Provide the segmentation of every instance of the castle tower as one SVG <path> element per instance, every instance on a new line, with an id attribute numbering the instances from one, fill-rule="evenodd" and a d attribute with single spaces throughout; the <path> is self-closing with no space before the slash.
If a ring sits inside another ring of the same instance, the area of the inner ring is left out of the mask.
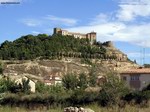
<path id="1" fill-rule="evenodd" d="M 92 33 L 88 33 L 86 36 L 90 41 L 91 45 L 92 44 L 96 41 L 96 32 L 90 32 Z"/>
<path id="2" fill-rule="evenodd" d="M 109 41 L 105 42 L 105 43 L 107 47 L 111 47 L 114 48 L 113 42 L 112 41 Z"/>
<path id="3" fill-rule="evenodd" d="M 53 34 L 58 34 L 61 30 L 61 28 L 54 28 L 54 30 Z"/>
<path id="4" fill-rule="evenodd" d="M 76 38 L 81 38 L 79 39 L 84 38 L 88 38 L 90 42 L 91 45 L 95 43 L 96 41 L 96 32 L 92 32 L 85 34 L 78 33 L 74 32 L 68 32 L 67 30 L 63 30 L 60 28 L 54 28 L 53 34 L 59 34 L 65 36 L 72 36 Z"/>

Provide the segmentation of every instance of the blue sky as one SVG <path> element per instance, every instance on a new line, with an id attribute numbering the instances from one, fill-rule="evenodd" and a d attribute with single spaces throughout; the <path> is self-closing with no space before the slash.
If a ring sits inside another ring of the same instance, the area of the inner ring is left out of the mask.
<path id="1" fill-rule="evenodd" d="M 116 47 L 126 53 L 131 60 L 136 59 L 139 64 L 143 64 L 143 62 L 150 63 L 150 30 L 149 32 L 150 26 L 150 0 L 0 0 L 0 2 L 20 2 L 20 4 L 0 4 L 0 43 L 6 40 L 12 41 L 19 37 L 23 35 L 29 34 L 33 34 L 35 35 L 41 33 L 52 34 L 53 27 L 60 27 L 71 31 L 85 33 L 93 31 L 97 32 L 97 40 L 102 42 L 110 40 L 113 41 Z M 145 48 L 145 61 L 143 61 L 143 54 Z"/>

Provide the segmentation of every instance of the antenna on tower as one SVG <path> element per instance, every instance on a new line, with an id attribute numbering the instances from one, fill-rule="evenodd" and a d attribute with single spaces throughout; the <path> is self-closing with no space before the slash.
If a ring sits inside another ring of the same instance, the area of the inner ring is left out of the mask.
<path id="1" fill-rule="evenodd" d="M 142 66 L 142 56 L 143 58 L 142 53 L 142 49 L 140 49 L 140 63 Z"/>
<path id="2" fill-rule="evenodd" d="M 140 54 L 140 64 L 143 65 L 145 64 L 145 47 L 143 47 L 142 49 L 141 47 Z"/>
<path id="3" fill-rule="evenodd" d="M 146 51 L 145 53 L 146 47 L 146 41 L 144 41 L 143 52 L 143 66 L 145 63 L 145 58 L 146 54 L 145 56 Z"/>
<path id="4" fill-rule="evenodd" d="M 145 46 L 143 49 L 143 66 L 145 63 Z"/>

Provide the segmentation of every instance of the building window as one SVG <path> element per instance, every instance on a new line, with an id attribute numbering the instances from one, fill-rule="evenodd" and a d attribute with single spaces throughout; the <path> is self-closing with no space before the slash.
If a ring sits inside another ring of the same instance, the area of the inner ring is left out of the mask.
<path id="1" fill-rule="evenodd" d="M 134 81 L 138 81 L 139 79 L 139 75 L 133 75 L 132 77 L 131 75 L 131 80 Z"/>
<path id="2" fill-rule="evenodd" d="M 125 81 L 128 79 L 126 78 L 128 77 L 124 76 L 121 78 Z"/>

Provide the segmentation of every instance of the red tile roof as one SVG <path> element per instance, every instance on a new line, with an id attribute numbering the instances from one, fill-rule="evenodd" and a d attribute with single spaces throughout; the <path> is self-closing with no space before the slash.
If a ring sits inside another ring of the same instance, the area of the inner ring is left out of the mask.
<path id="1" fill-rule="evenodd" d="M 52 83 L 52 81 L 50 80 L 44 80 L 44 83 Z"/>
<path id="2" fill-rule="evenodd" d="M 121 75 L 128 74 L 132 75 L 133 74 L 149 74 L 150 76 L 150 68 L 138 68 L 136 69 L 132 69 L 125 71 L 122 72 Z"/>

